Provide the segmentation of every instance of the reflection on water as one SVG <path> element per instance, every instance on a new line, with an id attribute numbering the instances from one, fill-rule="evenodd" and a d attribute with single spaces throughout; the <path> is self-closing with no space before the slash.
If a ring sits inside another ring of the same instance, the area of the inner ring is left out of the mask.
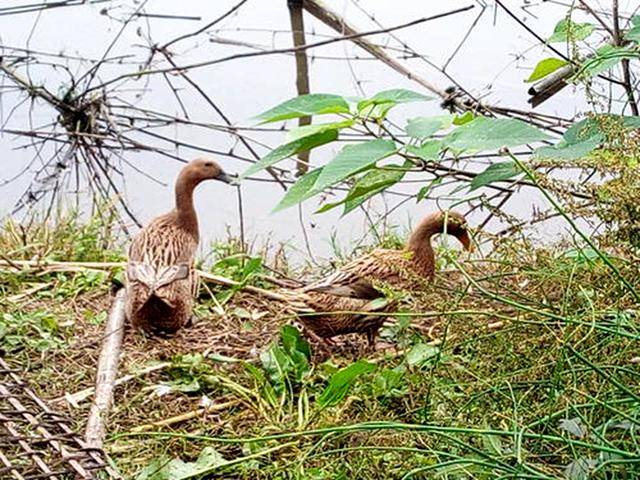
<path id="1" fill-rule="evenodd" d="M 454 58 L 448 62 L 447 72 L 476 95 L 484 96 L 485 102 L 527 109 L 525 77 L 543 54 L 535 39 L 508 17 L 489 6 Z M 236 126 L 253 126 L 252 116 L 295 94 L 295 60 L 291 55 L 270 55 L 230 61 L 191 72 L 191 76 Z M 0 18 L 1 44 L 70 56 L 99 58 L 123 25 L 101 14 L 101 3 Z M 216 27 L 217 31 L 191 38 L 171 47 L 176 59 L 183 65 L 261 48 L 287 47 L 291 45 L 286 1 L 250 1 Z M 369 96 L 379 90 L 395 87 L 421 89 L 350 43 L 337 42 L 309 52 L 311 91 Z M 148 44 L 161 44 L 183 33 L 192 32 L 234 5 L 235 1 L 177 3 L 169 0 L 157 0 L 146 7 L 149 13 L 174 14 L 203 17 L 201 21 L 139 18 L 126 27 L 108 56 L 125 56 L 119 64 L 111 64 L 100 71 L 99 78 L 105 80 L 132 69 L 131 64 L 148 58 Z M 402 59 L 411 68 L 443 89 L 450 82 L 429 64 L 443 65 L 457 49 L 480 11 L 477 6 L 469 12 L 398 31 L 395 35 L 425 58 Z M 274 214 L 269 213 L 282 195 L 282 189 L 273 182 L 246 181 L 241 189 L 247 239 L 260 238 L 260 242 L 283 242 L 306 256 L 299 215 L 295 208 Z M 123 152 L 126 159 L 158 180 L 154 182 L 125 164 L 125 190 L 133 212 L 144 221 L 173 207 L 172 181 L 182 165 L 152 152 Z M 193 122 L 223 124 L 218 114 L 180 78 L 169 76 L 178 89 L 180 102 L 163 77 L 159 75 L 129 81 L 117 91 L 121 101 L 182 118 L 186 114 Z M 475 2 L 467 1 L 431 2 L 403 2 L 399 5 L 381 0 L 334 0 L 327 3 L 364 31 L 378 28 L 362 9 L 386 26 L 396 25 Z M 304 205 L 304 223 L 313 253 L 321 257 L 331 254 L 330 239 L 333 234 L 341 245 L 360 239 L 369 226 L 365 214 L 355 211 L 342 221 L 338 210 L 313 216 L 319 201 L 313 198 Z M 238 198 L 234 189 L 216 182 L 200 186 L 195 197 L 204 239 L 224 238 L 228 226 L 231 233 L 238 234 Z M 182 145 L 174 152 L 185 159 L 200 155 L 193 145 L 252 158 L 245 148 L 227 133 L 186 125 L 154 128 L 154 133 L 181 140 Z M 38 129 L 55 120 L 56 112 L 43 105 L 32 108 L 28 100 L 12 111 L 18 99 L 9 91 L 2 92 L 2 122 L 7 128 Z M 39 168 L 43 160 L 34 157 L 34 148 L 18 148 L 29 142 L 4 132 L 0 140 L 0 154 L 4 161 L 0 183 L 12 178 L 28 166 L 31 173 Z M 371 214 L 393 210 L 387 223 L 407 227 L 424 213 L 437 207 L 434 199 L 418 204 L 411 200 L 393 211 L 403 195 L 392 195 L 371 202 Z M 62 92 L 69 81 L 66 71 L 33 64 L 28 70 L 33 83 L 45 85 L 51 92 Z M 571 117 L 585 105 L 582 96 L 567 88 L 539 111 Z M 522 18 L 536 31 L 546 36 L 565 12 L 565 7 L 544 5 L 544 14 L 536 18 L 522 14 Z M 261 156 L 283 140 L 285 134 L 277 128 L 245 131 Z M 3 186 L 0 213 L 6 215 L 30 181 L 29 173 Z M 399 107 L 392 118 L 400 124 L 413 115 L 428 115 L 441 113 L 438 101 Z M 312 17 L 305 15 L 308 42 L 336 34 Z M 534 194 L 525 194 L 507 207 L 525 216 L 531 211 Z M 340 147 L 332 144 L 313 153 L 310 160 L 317 164 L 327 161 Z M 416 192 L 423 181 L 419 175 L 409 175 L 406 185 L 393 189 L 400 194 Z M 229 172 L 241 172 L 248 165 L 237 159 L 222 156 L 218 159 Z M 404 58 L 403 45 L 384 35 L 375 37 L 376 42 L 393 47 L 391 54 Z M 123 1 L 110 13 L 121 15 L 138 7 L 131 1 Z M 75 75 L 87 68 L 74 60 L 69 64 Z M 445 207 L 455 200 L 444 198 L 437 206 Z M 42 151 L 42 159 L 52 152 Z"/>

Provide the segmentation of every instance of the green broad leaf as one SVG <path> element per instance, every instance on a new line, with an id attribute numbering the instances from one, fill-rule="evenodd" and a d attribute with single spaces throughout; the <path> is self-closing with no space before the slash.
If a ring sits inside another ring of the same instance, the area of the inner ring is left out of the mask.
<path id="1" fill-rule="evenodd" d="M 460 126 L 465 124 L 471 121 L 475 118 L 476 118 L 474 114 L 470 111 L 466 111 L 464 114 L 460 115 L 456 114 L 452 122 L 454 126 Z"/>
<path id="2" fill-rule="evenodd" d="M 406 394 L 407 390 L 405 382 L 406 375 L 405 366 L 401 364 L 393 369 L 385 368 L 375 375 L 372 384 L 372 392 L 377 397 L 400 397 Z"/>
<path id="3" fill-rule="evenodd" d="M 407 152 L 416 156 L 423 160 L 428 161 L 438 161 L 440 157 L 439 156 L 442 149 L 442 140 L 429 140 L 418 147 L 411 145 L 406 147 Z"/>
<path id="4" fill-rule="evenodd" d="M 629 128 L 640 128 L 640 116 L 624 116 L 623 115 L 622 120 L 624 127 Z"/>
<path id="5" fill-rule="evenodd" d="M 338 371 L 331 376 L 327 386 L 317 400 L 318 405 L 322 408 L 337 405 L 347 394 L 349 390 L 358 378 L 366 374 L 373 372 L 376 368 L 375 364 L 363 360 L 359 360 L 349 366 Z"/>
<path id="6" fill-rule="evenodd" d="M 364 117 L 371 120 L 377 120 L 379 121 L 385 119 L 388 113 L 396 104 L 394 103 L 385 103 L 383 104 L 371 104 L 365 107 L 359 111 L 360 116 Z"/>
<path id="7" fill-rule="evenodd" d="M 289 373 L 293 370 L 291 361 L 282 348 L 276 344 L 272 344 L 268 349 L 261 352 L 260 357 L 262 366 L 271 382 L 275 387 L 275 389 L 279 392 L 283 391 Z"/>
<path id="8" fill-rule="evenodd" d="M 578 263 L 582 264 L 587 263 L 593 264 L 595 262 L 600 260 L 600 257 L 595 249 L 591 248 L 573 248 L 560 253 L 558 256 L 571 259 Z"/>
<path id="9" fill-rule="evenodd" d="M 288 208 L 304 201 L 321 192 L 313 188 L 323 168 L 318 168 L 308 172 L 301 177 L 289 188 L 272 213 Z"/>
<path id="10" fill-rule="evenodd" d="M 317 214 L 331 210 L 341 205 L 344 205 L 344 210 L 342 216 L 347 214 L 359 206 L 373 196 L 380 193 L 400 181 L 406 173 L 402 165 L 395 165 L 393 170 L 384 168 L 375 168 L 368 172 L 357 180 L 343 200 L 326 204 L 314 212 Z M 404 167 L 408 166 L 405 163 Z"/>
<path id="11" fill-rule="evenodd" d="M 357 105 L 358 111 L 362 111 L 365 108 L 371 105 L 390 104 L 395 105 L 405 103 L 420 101 L 428 101 L 434 98 L 414 91 L 403 89 L 392 89 L 379 92 L 372 97 L 361 101 Z"/>
<path id="12" fill-rule="evenodd" d="M 575 78 L 590 78 L 599 74 L 607 71 L 616 65 L 624 59 L 631 59 L 639 57 L 639 53 L 627 47 L 623 47 L 610 45 L 605 45 L 596 50 L 596 54 L 585 62 L 580 69 L 575 75 Z"/>
<path id="13" fill-rule="evenodd" d="M 291 129 L 287 134 L 285 138 L 286 142 L 291 142 L 300 138 L 331 130 L 338 130 L 350 127 L 354 124 L 354 120 L 344 120 L 346 121 L 325 123 L 308 125 Z"/>
<path id="14" fill-rule="evenodd" d="M 550 38 L 546 41 L 550 43 L 554 43 L 572 41 L 579 41 L 587 38 L 595 31 L 595 26 L 590 23 L 576 23 L 569 19 L 563 19 L 555 26 L 554 31 Z"/>
<path id="15" fill-rule="evenodd" d="M 300 334 L 294 326 L 286 325 L 280 330 L 280 344 L 272 343 L 269 348 L 263 351 L 260 356 L 263 367 L 275 388 L 277 392 L 282 392 L 287 384 L 300 383 L 311 370 L 309 362 L 311 353 L 309 345 L 305 340 L 301 338 Z"/>
<path id="16" fill-rule="evenodd" d="M 424 343 L 418 343 L 411 348 L 407 353 L 405 358 L 406 362 L 409 366 L 421 366 L 423 365 L 436 356 L 439 352 L 439 348 L 432 345 L 428 345 Z"/>
<path id="17" fill-rule="evenodd" d="M 590 480 L 592 471 L 599 465 L 598 460 L 582 457 L 567 465 L 564 471 L 564 475 L 567 480 Z"/>
<path id="18" fill-rule="evenodd" d="M 575 160 L 584 157 L 597 148 L 602 143 L 600 139 L 596 138 L 592 138 L 582 142 L 570 143 L 565 142 L 564 140 L 555 145 L 541 147 L 535 150 L 533 156 L 540 159 L 544 158 L 566 160 Z"/>
<path id="19" fill-rule="evenodd" d="M 601 129 L 599 121 L 595 118 L 586 118 L 575 123 L 564 132 L 563 136 L 563 140 L 570 145 L 583 142 L 589 140 L 596 139 L 603 142 L 605 138 Z"/>
<path id="20" fill-rule="evenodd" d="M 562 140 L 555 145 L 540 147 L 534 151 L 534 158 L 547 158 L 569 160 L 574 160 L 585 156 L 600 146 L 605 139 L 604 135 L 601 130 L 600 124 L 596 118 L 587 118 L 573 124 L 563 135 Z M 632 119 L 633 117 L 625 117 Z"/>
<path id="21" fill-rule="evenodd" d="M 185 480 L 199 478 L 214 471 L 220 467 L 226 465 L 228 461 L 213 447 L 205 447 L 195 462 L 183 462 L 181 459 L 177 458 L 171 460 L 166 456 L 154 460 L 142 471 L 136 476 L 136 480 Z"/>
<path id="22" fill-rule="evenodd" d="M 261 394 L 270 404 L 274 406 L 278 405 L 278 396 L 274 387 L 268 382 L 264 371 L 256 366 L 246 362 L 242 362 L 241 364 L 254 380 L 257 388 L 258 388 Z"/>
<path id="23" fill-rule="evenodd" d="M 568 63 L 564 60 L 556 58 L 551 57 L 542 60 L 538 63 L 529 77 L 524 83 L 528 83 L 536 81 L 547 76 L 560 68 L 564 66 Z"/>
<path id="24" fill-rule="evenodd" d="M 185 378 L 180 379 L 164 384 L 171 389 L 171 391 L 177 392 L 190 393 L 194 393 L 200 391 L 201 387 L 200 383 L 197 378 L 193 378 L 189 379 Z"/>
<path id="25" fill-rule="evenodd" d="M 327 203 L 323 205 L 315 211 L 314 210 L 314 214 L 319 214 L 324 213 L 333 209 L 343 204 L 346 200 L 346 198 L 335 202 Z"/>
<path id="26" fill-rule="evenodd" d="M 407 172 L 402 170 L 402 166 L 397 165 L 398 170 L 379 169 L 375 169 L 367 173 L 356 182 L 350 190 L 344 202 L 344 207 L 343 216 L 352 211 L 370 198 L 380 193 L 399 182 Z"/>
<path id="27" fill-rule="evenodd" d="M 349 113 L 349 105 L 345 99 L 339 95 L 329 94 L 309 94 L 292 98 L 260 114 L 255 118 L 261 121 L 262 124 L 306 116 L 337 113 Z"/>
<path id="28" fill-rule="evenodd" d="M 503 455 L 506 453 L 502 443 L 501 437 L 498 435 L 482 434 L 482 442 L 485 450 L 495 455 Z M 485 422 L 483 422 L 483 428 L 486 430 L 494 430 L 491 426 Z"/>
<path id="29" fill-rule="evenodd" d="M 416 203 L 420 202 L 420 201 L 424 200 L 433 187 L 440 185 L 442 183 L 443 177 L 440 177 L 433 179 L 428 185 L 421 187 L 417 194 L 416 195 Z"/>
<path id="30" fill-rule="evenodd" d="M 410 136 L 414 138 L 424 139 L 432 136 L 432 135 L 440 130 L 451 127 L 453 116 L 451 115 L 439 115 L 441 116 L 427 117 L 417 117 L 409 120 L 405 129 L 406 133 Z"/>
<path id="31" fill-rule="evenodd" d="M 585 438 L 589 432 L 584 425 L 579 417 L 570 419 L 561 419 L 559 423 L 559 428 L 564 431 L 579 439 Z"/>
<path id="32" fill-rule="evenodd" d="M 268 154 L 257 162 L 252 165 L 240 176 L 240 180 L 245 178 L 275 164 L 300 152 L 310 150 L 316 147 L 332 142 L 338 138 L 338 130 L 329 130 L 305 137 L 299 138 L 291 142 L 278 146 Z"/>
<path id="33" fill-rule="evenodd" d="M 308 361 L 311 357 L 311 352 L 309 344 L 301 335 L 298 329 L 290 325 L 284 325 L 282 328 L 280 333 L 284 349 L 292 357 L 298 353 L 302 354 Z"/>
<path id="34" fill-rule="evenodd" d="M 631 27 L 624 36 L 625 39 L 639 43 L 640 41 L 640 15 L 636 15 L 631 18 L 632 29 Z"/>
<path id="35" fill-rule="evenodd" d="M 315 190 L 322 190 L 339 182 L 344 180 L 354 174 L 374 164 L 378 161 L 396 152 L 396 146 L 393 141 L 381 139 L 376 139 L 360 143 L 345 146 L 336 156 L 331 162 L 324 166 L 314 186 Z"/>
<path id="36" fill-rule="evenodd" d="M 499 181 L 504 181 L 512 178 L 522 173 L 514 161 L 507 161 L 493 164 L 473 178 L 469 185 L 469 190 L 472 191 L 477 189 Z"/>
<path id="37" fill-rule="evenodd" d="M 512 147 L 550 139 L 551 137 L 537 128 L 517 119 L 502 119 L 483 117 L 479 117 L 457 128 L 443 139 L 444 145 L 450 148 L 476 150 L 496 150 L 502 147 Z"/>
<path id="38" fill-rule="evenodd" d="M 634 41 L 632 42 L 640 43 L 640 25 L 633 25 L 635 26 L 628 30 L 624 36 L 625 39 L 629 41 Z"/>

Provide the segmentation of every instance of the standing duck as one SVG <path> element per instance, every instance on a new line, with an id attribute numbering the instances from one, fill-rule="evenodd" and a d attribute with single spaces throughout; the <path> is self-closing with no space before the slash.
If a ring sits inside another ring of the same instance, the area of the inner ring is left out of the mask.
<path id="1" fill-rule="evenodd" d="M 318 315 L 300 315 L 300 322 L 317 336 L 326 339 L 342 334 L 351 333 L 366 333 L 370 347 L 374 345 L 376 335 L 385 318 L 380 312 L 388 312 L 393 310 L 395 302 L 380 300 L 385 295 L 378 289 L 386 285 L 394 288 L 415 291 L 424 288 L 424 282 L 433 279 L 435 272 L 435 257 L 430 238 L 437 234 L 446 233 L 457 238 L 466 250 L 470 251 L 472 246 L 464 216 L 454 211 L 432 213 L 424 218 L 414 230 L 403 250 L 375 249 L 345 265 L 339 270 L 321 280 L 298 289 L 300 299 Z M 324 314 L 322 312 L 358 311 L 356 315 L 346 313 Z M 366 315 L 377 311 L 378 315 Z"/>
<path id="2" fill-rule="evenodd" d="M 204 159 L 196 159 L 187 164 L 178 175 L 175 186 L 175 209 L 154 219 L 133 238 L 128 254 L 125 313 L 134 328 L 153 334 L 173 334 L 187 323 L 191 318 L 193 303 L 197 287 L 197 279 L 193 264 L 199 240 L 198 222 L 193 202 L 193 191 L 204 180 L 218 180 L 230 184 L 232 180 L 215 161 Z"/>

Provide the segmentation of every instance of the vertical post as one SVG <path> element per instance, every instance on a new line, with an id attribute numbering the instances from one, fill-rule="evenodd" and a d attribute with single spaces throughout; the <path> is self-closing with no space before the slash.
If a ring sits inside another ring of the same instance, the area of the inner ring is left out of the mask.
<path id="1" fill-rule="evenodd" d="M 303 9 L 303 0 L 287 0 L 287 5 L 290 13 L 291 27 L 294 47 L 299 47 L 306 44 L 304 28 Z M 296 86 L 298 95 L 308 94 L 310 90 L 309 85 L 308 66 L 306 50 L 300 50 L 295 52 L 296 68 Z M 309 168 L 309 163 L 310 151 L 299 152 L 295 175 L 300 176 L 307 172 Z M 300 126 L 311 125 L 311 116 L 299 117 L 298 124 Z"/>

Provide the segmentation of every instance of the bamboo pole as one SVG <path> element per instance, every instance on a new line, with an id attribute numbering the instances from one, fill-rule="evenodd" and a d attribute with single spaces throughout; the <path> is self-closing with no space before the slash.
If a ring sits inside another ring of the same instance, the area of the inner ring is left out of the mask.
<path id="1" fill-rule="evenodd" d="M 125 289 L 120 289 L 117 293 L 113 302 L 106 328 L 105 335 L 98 363 L 96 378 L 95 395 L 91 408 L 85 432 L 85 439 L 88 446 L 92 448 L 102 449 L 106 428 L 106 420 L 113 401 L 113 387 L 116 379 L 124 331 L 125 315 Z"/>
<path id="2" fill-rule="evenodd" d="M 451 95 L 443 89 L 438 87 L 415 73 L 391 56 L 387 54 L 383 48 L 372 43 L 364 37 L 357 37 L 352 40 L 353 42 L 400 74 L 419 84 L 429 91 L 439 96 L 444 99 L 450 99 Z M 348 36 L 360 33 L 341 16 L 332 10 L 320 0 L 303 0 L 303 6 L 306 11 L 331 28 L 342 35 Z M 452 102 L 459 106 L 462 110 L 466 110 L 468 107 L 462 104 L 462 99 L 451 98 Z"/>
<path id="3" fill-rule="evenodd" d="M 303 0 L 287 0 L 287 5 L 289 10 L 294 47 L 303 47 L 306 43 L 304 27 L 303 8 Z M 310 92 L 307 57 L 305 49 L 302 48 L 295 51 L 296 69 L 296 86 L 298 95 L 304 95 Z M 305 174 L 309 168 L 310 151 L 306 150 L 297 154 L 298 161 L 296 167 L 296 175 L 301 176 Z M 311 124 L 311 116 L 304 116 L 299 118 L 298 123 L 300 127 Z"/>

